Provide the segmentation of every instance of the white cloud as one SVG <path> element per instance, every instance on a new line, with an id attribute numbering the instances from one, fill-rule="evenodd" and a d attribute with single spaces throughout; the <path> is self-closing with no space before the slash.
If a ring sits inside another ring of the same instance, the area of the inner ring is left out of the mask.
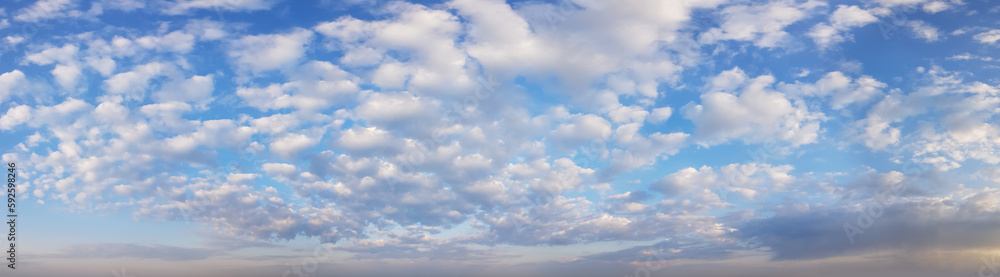
<path id="1" fill-rule="evenodd" d="M 868 11 L 855 6 L 838 5 L 837 10 L 832 13 L 829 18 L 829 24 L 823 23 L 816 24 L 806 35 L 812 38 L 817 45 L 824 49 L 845 41 L 851 38 L 851 35 L 847 34 L 851 29 L 864 26 L 877 21 L 878 19 Z"/>
<path id="2" fill-rule="evenodd" d="M 217 40 L 225 37 L 229 35 L 223 22 L 207 20 L 190 20 L 184 27 L 186 33 L 195 35 L 202 40 Z"/>
<path id="3" fill-rule="evenodd" d="M 97 71 L 103 76 L 110 76 L 116 70 L 117 64 L 113 59 L 106 57 L 99 58 L 91 57 L 85 58 L 87 65 L 88 65 Z"/>
<path id="4" fill-rule="evenodd" d="M 257 132 L 262 133 L 281 134 L 296 129 L 300 124 L 300 120 L 293 114 L 275 114 L 270 116 L 253 119 L 251 124 Z"/>
<path id="5" fill-rule="evenodd" d="M 61 103 L 51 106 L 37 106 L 32 113 L 31 125 L 37 127 L 37 126 L 46 125 L 54 126 L 58 127 L 68 122 L 72 122 L 78 120 L 81 113 L 92 110 L 93 106 L 81 100 L 72 98 L 66 98 L 66 100 Z"/>
<path id="6" fill-rule="evenodd" d="M 574 115 L 571 122 L 562 124 L 555 128 L 551 133 L 551 138 L 561 146 L 573 147 L 579 145 L 590 142 L 594 140 L 603 139 L 608 137 L 612 134 L 611 124 L 605 119 L 599 116 L 588 114 L 583 115 Z"/>
<path id="7" fill-rule="evenodd" d="M 384 90 L 399 90 L 404 88 L 407 80 L 412 76 L 413 70 L 405 66 L 405 64 L 396 62 L 392 63 L 382 63 L 377 69 L 373 71 L 371 79 L 372 83 Z"/>
<path id="8" fill-rule="evenodd" d="M 940 30 L 933 26 L 923 21 L 919 20 L 911 20 L 906 23 L 906 26 L 910 28 L 913 33 L 914 37 L 930 42 L 936 41 L 940 38 L 941 34 Z"/>
<path id="9" fill-rule="evenodd" d="M 990 44 L 994 44 L 998 41 L 1000 41 L 1000 29 L 995 29 L 980 33 L 972 37 L 972 38 L 981 43 Z"/>
<path id="10" fill-rule="evenodd" d="M 76 57 L 79 51 L 79 47 L 72 44 L 66 44 L 61 47 L 48 47 L 40 52 L 29 54 L 25 57 L 25 62 L 41 65 L 49 65 L 54 63 L 57 65 L 50 72 L 53 76 L 56 82 L 65 90 L 73 90 L 76 86 L 78 80 L 82 75 L 82 70 Z"/>
<path id="11" fill-rule="evenodd" d="M 877 95 L 881 94 L 883 89 L 888 86 L 868 76 L 863 76 L 854 80 L 854 84 L 846 90 L 841 90 L 834 92 L 832 99 L 831 104 L 834 109 L 840 109 L 853 103 L 857 103 L 866 101 Z"/>
<path id="12" fill-rule="evenodd" d="M 841 31 L 836 28 L 824 23 L 819 23 L 810 29 L 810 30 L 806 35 L 812 38 L 815 44 L 819 45 L 821 49 L 825 49 L 833 45 L 843 42 L 847 40 L 844 35 L 841 34 Z"/>
<path id="13" fill-rule="evenodd" d="M 397 94 L 373 93 L 355 109 L 356 114 L 359 118 L 373 122 L 382 122 L 387 123 L 423 119 L 433 106 L 424 99 L 410 95 L 400 93 Z"/>
<path id="14" fill-rule="evenodd" d="M 374 35 L 374 31 L 382 24 L 377 22 L 372 22 L 360 20 L 349 16 L 344 16 L 334 21 L 324 22 L 317 25 L 313 28 L 316 32 L 320 33 L 328 37 L 334 38 L 346 43 L 353 43 L 369 39 Z"/>
<path id="15" fill-rule="evenodd" d="M 782 83 L 777 86 L 779 90 L 790 95 L 817 96 L 818 97 L 830 97 L 829 105 L 837 111 L 856 103 L 862 104 L 872 99 L 876 96 L 883 94 L 883 90 L 887 88 L 887 84 L 880 82 L 869 76 L 862 76 L 853 80 L 840 71 L 834 71 L 826 74 L 814 84 L 802 84 L 796 83 L 791 85 Z"/>
<path id="16" fill-rule="evenodd" d="M 70 89 L 75 88 L 78 80 L 82 74 L 81 69 L 74 65 L 57 65 L 51 72 L 55 78 L 58 84 L 65 89 Z"/>
<path id="17" fill-rule="evenodd" d="M 867 118 L 859 120 L 855 123 L 861 131 L 856 138 L 861 140 L 866 146 L 874 150 L 879 150 L 884 148 L 889 145 L 897 143 L 900 138 L 901 132 L 900 128 L 892 127 L 889 124 L 903 119 L 902 118 L 884 117 L 882 114 L 891 112 L 891 110 L 901 110 L 906 109 L 899 107 L 902 103 L 898 100 L 898 96 L 892 96 L 890 95 L 877 104 L 869 113 Z"/>
<path id="18" fill-rule="evenodd" d="M 660 123 L 670 118 L 673 112 L 672 108 L 668 107 L 657 108 L 653 109 L 649 116 L 646 120 L 652 123 Z"/>
<path id="19" fill-rule="evenodd" d="M 296 94 L 301 96 L 317 98 L 332 102 L 341 102 L 354 100 L 361 95 L 359 83 L 361 79 L 333 64 L 325 61 L 311 61 L 298 68 L 296 72 L 291 74 L 290 77 L 297 87 Z"/>
<path id="20" fill-rule="evenodd" d="M 296 104 L 293 97 L 285 92 L 291 89 L 289 85 L 272 84 L 264 88 L 258 88 L 254 87 L 246 88 L 241 87 L 236 90 L 236 94 L 244 100 L 248 106 L 257 108 L 263 111 L 274 109 L 280 109 L 290 107 Z"/>
<path id="21" fill-rule="evenodd" d="M 297 154 L 310 147 L 314 146 L 319 142 L 319 138 L 310 136 L 306 134 L 299 134 L 289 133 L 271 142 L 269 146 L 270 151 L 287 159 L 293 159 Z"/>
<path id="22" fill-rule="evenodd" d="M 1000 100 L 995 97 L 996 88 L 977 82 L 965 83 L 961 76 L 953 72 L 948 72 L 937 66 L 929 68 L 920 67 L 917 71 L 922 76 L 916 80 L 922 85 L 913 88 L 914 93 L 904 94 L 894 90 L 871 108 L 867 113 L 867 117 L 856 122 L 850 136 L 876 151 L 904 141 L 901 147 L 914 150 L 915 160 L 922 161 L 936 165 L 943 169 L 953 167 L 952 161 L 962 161 L 969 158 L 981 160 L 990 163 L 1000 161 L 992 157 L 995 150 L 990 141 L 995 140 L 997 127 L 985 119 L 998 112 L 997 107 Z M 892 126 L 911 117 L 928 113 L 939 118 L 935 124 L 924 124 L 910 136 L 910 140 L 904 140 L 902 126 Z M 957 98 L 953 95 L 963 95 Z"/>
<path id="23" fill-rule="evenodd" d="M 66 44 L 63 46 L 58 48 L 54 47 L 50 47 L 40 52 L 27 55 L 25 59 L 26 61 L 40 65 L 48 65 L 54 63 L 69 63 L 75 60 L 75 57 L 79 50 L 78 46 L 70 44 Z"/>
<path id="24" fill-rule="evenodd" d="M 684 117 L 693 121 L 696 126 L 695 138 L 698 143 L 704 145 L 713 145 L 723 143 L 731 139 L 742 139 L 749 143 L 762 142 L 771 138 L 788 142 L 793 146 L 812 143 L 818 138 L 820 128 L 819 123 L 824 117 L 823 113 L 809 111 L 804 107 L 794 105 L 783 93 L 775 91 L 770 88 L 775 81 L 773 76 L 766 75 L 747 80 L 740 85 L 742 91 L 731 93 L 714 91 L 701 94 L 701 104 L 690 103 L 683 108 Z M 729 74 L 744 75 L 738 67 L 728 71 Z"/>
<path id="25" fill-rule="evenodd" d="M 337 145 L 348 151 L 364 151 L 387 147 L 391 139 L 390 135 L 386 130 L 382 130 L 375 127 L 356 127 L 343 131 L 341 136 L 337 141 Z"/>
<path id="26" fill-rule="evenodd" d="M 16 45 L 26 40 L 23 36 L 7 36 L 5 37 L 4 37 L 3 41 L 11 45 Z M 2 21 L 0 21 L 0 25 L 2 25 L 2 22 L 6 22 L 6 20 Z"/>
<path id="27" fill-rule="evenodd" d="M 765 48 L 784 47 L 790 38 L 784 28 L 807 17 L 813 8 L 826 5 L 823 2 L 810 1 L 796 5 L 789 1 L 782 1 L 764 4 L 748 6 L 736 5 L 726 7 L 720 12 L 723 16 L 724 20 L 720 27 L 711 29 L 702 34 L 699 39 L 703 43 L 713 43 L 720 40 L 752 41 L 756 46 Z"/>
<path id="28" fill-rule="evenodd" d="M 877 18 L 867 11 L 857 6 L 838 5 L 837 10 L 830 15 L 830 23 L 836 28 L 841 29 L 861 27 L 879 20 Z"/>
<path id="29" fill-rule="evenodd" d="M 9 130 L 18 125 L 25 123 L 29 121 L 31 117 L 31 108 L 25 105 L 18 105 L 20 106 L 13 107 L 7 110 L 5 114 L 0 118 L 0 130 Z"/>
<path id="30" fill-rule="evenodd" d="M 794 169 L 791 165 L 776 166 L 768 164 L 748 163 L 746 164 L 731 164 L 714 168 L 707 166 L 703 166 L 697 169 L 690 167 L 675 172 L 653 182 L 650 186 L 651 190 L 658 191 L 671 198 L 684 199 L 689 192 L 693 195 L 701 194 L 705 191 L 718 189 L 737 194 L 748 199 L 756 199 L 774 193 L 786 191 L 786 186 L 797 179 L 788 173 Z M 709 204 L 720 200 L 704 199 L 702 201 Z M 710 193 L 713 197 L 719 197 L 714 193 Z"/>
<path id="31" fill-rule="evenodd" d="M 921 4 L 925 4 L 929 2 L 935 2 L 932 0 L 875 0 L 873 2 L 878 4 L 885 8 L 891 8 L 899 6 L 904 6 L 915 7 Z M 960 1 L 955 1 L 958 2 Z"/>
<path id="32" fill-rule="evenodd" d="M 154 97 L 160 102 L 167 102 L 176 101 L 189 103 L 203 107 L 211 101 L 214 89 L 213 75 L 200 76 L 196 75 L 187 79 L 177 80 L 163 85 L 162 89 L 154 93 Z"/>
<path id="33" fill-rule="evenodd" d="M 487 158 L 480 154 L 470 154 L 472 155 L 461 156 L 454 158 L 453 164 L 456 168 L 463 169 L 489 169 L 493 161 L 492 159 Z"/>
<path id="34" fill-rule="evenodd" d="M 681 195 L 699 187 L 704 188 L 713 185 L 718 177 L 711 167 L 704 166 L 699 169 L 691 168 L 686 168 L 658 180 L 651 185 L 652 189 L 663 193 L 669 197 L 675 197 Z"/>
<path id="35" fill-rule="evenodd" d="M 181 31 L 175 31 L 161 36 L 146 36 L 135 39 L 135 43 L 144 48 L 149 49 L 154 49 L 158 51 L 181 53 L 181 54 L 188 53 L 193 49 L 195 42 L 195 36 Z"/>
<path id="36" fill-rule="evenodd" d="M 227 181 L 232 184 L 241 185 L 245 184 L 261 176 L 259 174 L 247 173 L 231 173 L 227 175 Z"/>
<path id="37" fill-rule="evenodd" d="M 993 57 L 985 56 L 972 55 L 971 53 L 966 52 L 966 53 L 954 55 L 945 59 L 950 60 L 970 60 L 989 61 L 993 61 L 994 59 Z"/>
<path id="38" fill-rule="evenodd" d="M 923 10 L 927 13 L 932 14 L 944 11 L 952 8 L 952 7 L 949 3 L 942 1 L 932 1 L 934 2 L 925 3 L 922 7 Z"/>
<path id="39" fill-rule="evenodd" d="M 258 108 L 263 111 L 267 110 L 288 108 L 292 107 L 306 111 L 318 111 L 339 103 L 356 100 L 356 98 L 365 94 L 360 94 L 359 78 L 328 62 L 311 61 L 287 73 L 290 81 L 282 84 L 272 84 L 265 87 L 241 87 L 236 90 L 236 94 L 244 100 L 249 106 Z"/>
<path id="40" fill-rule="evenodd" d="M 147 89 L 148 84 L 150 80 L 163 74 L 168 70 L 168 65 L 157 62 L 153 62 L 137 66 L 131 71 L 116 74 L 104 81 L 107 86 L 107 91 L 112 94 L 124 94 L 130 97 L 142 97 Z"/>
<path id="41" fill-rule="evenodd" d="M 297 170 L 296 165 L 281 163 L 266 163 L 261 166 L 261 170 L 267 173 L 268 175 L 288 179 L 293 179 Z"/>
<path id="42" fill-rule="evenodd" d="M 84 13 L 75 9 L 77 5 L 75 0 L 40 0 L 27 7 L 18 10 L 14 16 L 14 20 L 28 22 L 37 22 L 50 19 L 69 17 L 80 17 Z"/>
<path id="43" fill-rule="evenodd" d="M 165 3 L 163 13 L 174 15 L 188 13 L 193 10 L 204 9 L 215 9 L 235 12 L 263 10 L 269 9 L 273 5 L 275 1 L 271 0 L 170 0 Z"/>
<path id="44" fill-rule="evenodd" d="M 611 166 L 602 172 L 604 178 L 645 166 L 654 164 L 661 158 L 678 153 L 680 149 L 687 145 L 690 135 L 682 132 L 666 134 L 658 132 L 645 136 L 639 133 L 642 123 L 630 123 L 618 127 L 614 132 L 613 138 L 621 148 L 617 148 L 610 151 Z M 607 146 L 611 141 L 594 141 L 590 147 L 603 143 Z M 590 155 L 603 155 L 603 153 L 593 153 Z"/>
<path id="45" fill-rule="evenodd" d="M 4 101 L 11 95 L 16 94 L 20 94 L 19 87 L 24 85 L 28 82 L 24 73 L 18 70 L 15 70 L 1 74 L 0 75 L 0 102 Z"/>
<path id="46" fill-rule="evenodd" d="M 278 69 L 291 64 L 302 58 L 313 36 L 313 32 L 299 27 L 287 33 L 279 34 L 255 35 L 249 35 L 234 41 L 228 55 L 239 68 L 255 72 L 259 72 Z"/>
<path id="47" fill-rule="evenodd" d="M 179 102 L 168 102 L 145 105 L 140 107 L 139 111 L 149 117 L 149 123 L 151 127 L 161 130 L 172 130 L 176 132 L 184 132 L 193 130 L 197 126 L 196 122 L 192 122 L 181 118 L 183 114 L 192 111 L 191 106 L 185 103 Z M 105 118 L 113 119 L 122 115 L 107 114 L 109 113 L 116 112 L 124 108 L 119 105 L 106 105 L 107 112 L 102 112 L 102 108 L 108 103 L 102 103 L 98 108 L 98 114 Z"/>
<path id="48" fill-rule="evenodd" d="M 340 64 L 351 67 L 358 67 L 379 65 L 384 60 L 384 53 L 378 49 L 363 46 L 361 47 L 355 47 L 350 49 L 339 61 Z"/>
<path id="49" fill-rule="evenodd" d="M 647 116 L 649 112 L 638 106 L 620 106 L 618 108 L 608 112 L 608 117 L 615 123 L 623 123 L 640 122 L 644 121 Z"/>

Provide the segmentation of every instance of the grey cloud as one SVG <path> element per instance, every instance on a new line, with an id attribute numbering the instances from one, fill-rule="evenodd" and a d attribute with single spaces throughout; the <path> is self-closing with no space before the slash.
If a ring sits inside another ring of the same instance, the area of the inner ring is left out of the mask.
<path id="1" fill-rule="evenodd" d="M 752 242 L 773 254 L 775 260 L 817 259 L 831 257 L 862 254 L 882 250 L 926 251 L 940 249 L 962 249 L 1000 247 L 1000 239 L 995 234 L 1000 232 L 1000 210 L 983 208 L 996 205 L 996 192 L 983 192 L 964 200 L 952 200 L 918 199 L 886 205 L 880 216 L 873 201 L 865 204 L 873 213 L 842 208 L 817 208 L 795 214 L 790 214 L 761 219 L 751 220 L 737 227 L 738 231 L 731 233 L 734 237 Z M 852 245 L 845 228 L 848 223 L 863 232 L 853 236 L 855 241 Z"/>
<path id="2" fill-rule="evenodd" d="M 191 248 L 161 245 L 157 244 L 145 245 L 126 243 L 93 243 L 91 244 L 77 244 L 68 246 L 62 249 L 61 253 L 54 256 L 60 258 L 136 258 L 159 259 L 173 261 L 202 260 L 219 253 L 214 250 L 203 248 Z"/>

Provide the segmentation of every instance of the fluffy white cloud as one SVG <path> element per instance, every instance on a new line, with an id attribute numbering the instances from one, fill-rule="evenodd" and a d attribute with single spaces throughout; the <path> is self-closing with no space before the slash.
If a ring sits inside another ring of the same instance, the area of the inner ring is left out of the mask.
<path id="1" fill-rule="evenodd" d="M 868 76 L 863 76 L 853 81 L 855 82 L 848 86 L 831 86 L 833 93 L 831 101 L 831 105 L 833 109 L 841 109 L 850 104 L 867 101 L 873 97 L 882 93 L 882 90 L 888 86 Z M 836 78 L 828 74 L 832 78 Z"/>
<path id="2" fill-rule="evenodd" d="M 76 55 L 79 51 L 79 47 L 71 44 L 66 44 L 61 47 L 50 47 L 37 53 L 30 54 L 26 56 L 25 61 L 41 65 L 46 65 L 54 63 L 68 63 L 74 60 Z"/>
<path id="3" fill-rule="evenodd" d="M 607 120 L 599 116 L 588 114 L 582 115 L 574 115 L 571 122 L 562 124 L 555 128 L 551 133 L 551 137 L 560 145 L 572 147 L 596 140 L 601 140 L 610 136 L 612 132 L 611 125 Z"/>
<path id="4" fill-rule="evenodd" d="M 259 35 L 249 35 L 234 41 L 228 55 L 239 68 L 253 72 L 259 72 L 278 69 L 291 64 L 295 62 L 305 55 L 306 47 L 310 42 L 314 33 L 308 29 L 296 28 L 287 33 Z"/>
<path id="5" fill-rule="evenodd" d="M 341 136 L 337 141 L 339 146 L 348 151 L 359 151 L 372 150 L 378 148 L 386 148 L 391 140 L 391 138 L 388 132 L 374 127 L 363 128 L 361 127 L 356 127 L 344 131 Z"/>
<path id="6" fill-rule="evenodd" d="M 932 14 L 944 11 L 952 8 L 952 5 L 950 3 L 943 1 L 933 1 L 931 2 L 925 3 L 922 7 L 923 11 L 927 13 Z"/>
<path id="7" fill-rule="evenodd" d="M 13 16 L 14 20 L 28 22 L 37 22 L 45 20 L 68 17 L 79 17 L 83 15 L 83 12 L 76 10 L 77 4 L 75 0 L 41 0 L 17 11 L 15 16 Z"/>
<path id="8" fill-rule="evenodd" d="M 765 75 L 748 80 L 741 69 L 735 68 L 715 78 L 725 78 L 730 75 L 737 76 L 736 80 L 746 80 L 739 84 L 740 91 L 730 92 L 712 91 L 702 94 L 700 104 L 691 103 L 683 107 L 684 117 L 693 121 L 696 126 L 695 138 L 698 143 L 704 145 L 711 145 L 723 143 L 732 139 L 742 139 L 749 143 L 762 142 L 771 138 L 788 142 L 792 147 L 815 142 L 819 135 L 820 129 L 819 123 L 824 117 L 823 113 L 810 111 L 805 107 L 792 103 L 784 93 L 770 89 L 775 80 L 773 76 Z"/>
<path id="9" fill-rule="evenodd" d="M 977 34 L 972 38 L 979 42 L 987 44 L 994 44 L 998 41 L 1000 41 L 1000 29 L 994 29 L 988 31 Z"/>
<path id="10" fill-rule="evenodd" d="M 94 109 L 91 105 L 82 100 L 73 98 L 66 98 L 66 100 L 61 103 L 51 106 L 39 106 L 34 109 L 32 119 L 32 125 L 53 125 L 53 127 L 66 127 L 60 125 L 70 122 L 76 121 L 79 114 Z"/>
<path id="11" fill-rule="evenodd" d="M 281 134 L 296 128 L 301 124 L 300 120 L 293 114 L 275 114 L 270 116 L 253 119 L 251 123 L 256 132 L 261 133 Z"/>
<path id="12" fill-rule="evenodd" d="M 650 189 L 662 193 L 668 197 L 680 199 L 689 193 L 699 194 L 706 190 L 713 190 L 720 189 L 729 193 L 734 193 L 748 199 L 753 199 L 771 193 L 788 191 L 786 186 L 796 180 L 789 172 L 795 168 L 789 165 L 774 166 L 769 164 L 748 163 L 746 164 L 731 164 L 715 168 L 704 166 L 697 169 L 689 167 L 663 177 L 650 184 Z"/>
<path id="13" fill-rule="evenodd" d="M 5 101 L 10 95 L 15 94 L 20 94 L 19 88 L 24 85 L 28 82 L 24 73 L 18 70 L 13 70 L 13 71 L 0 74 L 0 102 Z"/>
<path id="14" fill-rule="evenodd" d="M 540 79 L 555 77 L 563 83 L 574 103 L 601 113 L 617 108 L 617 95 L 633 95 L 643 98 L 642 103 L 647 105 L 661 93 L 656 90 L 662 82 L 675 82 L 683 67 L 696 65 L 700 59 L 697 51 L 691 50 L 698 44 L 687 34 L 678 32 L 689 24 L 691 11 L 698 9 L 713 8 L 723 1 L 657 1 L 636 0 L 610 6 L 596 1 L 578 2 L 579 8 L 568 11 L 567 7 L 548 3 L 526 3 L 513 8 L 500 1 L 456 1 L 452 3 L 462 17 L 470 20 L 469 34 L 462 46 L 483 66 L 487 73 L 499 80 L 507 80 L 519 74 Z M 584 89 L 581 85 L 597 82 L 616 83 L 610 90 Z M 508 30 L 503 32 L 492 31 L 501 26 Z"/>
<path id="15" fill-rule="evenodd" d="M 170 69 L 170 65 L 157 62 L 153 62 L 137 66 L 131 71 L 116 74 L 105 80 L 105 84 L 107 87 L 107 92 L 113 94 L 123 94 L 129 98 L 141 99 L 145 94 L 148 89 L 148 85 L 151 80 L 163 74 Z"/>
<path id="16" fill-rule="evenodd" d="M 31 108 L 25 105 L 21 105 L 19 106 L 13 107 L 7 110 L 1 118 L 0 116 L 0 130 L 9 130 L 14 127 L 29 121 L 31 117 Z"/>
<path id="17" fill-rule="evenodd" d="M 831 107 L 836 110 L 841 110 L 853 104 L 863 104 L 882 94 L 888 85 L 877 80 L 869 76 L 861 76 L 853 80 L 842 72 L 838 71 L 834 71 L 826 74 L 819 80 L 812 84 L 798 82 L 791 84 L 784 83 L 777 85 L 777 89 L 789 95 L 804 97 L 819 97 Z M 829 97 L 829 101 L 825 100 Z"/>
<path id="18" fill-rule="evenodd" d="M 603 173 L 606 177 L 629 171 L 640 167 L 654 164 L 661 158 L 678 153 L 681 148 L 687 146 L 690 135 L 682 132 L 678 132 L 667 134 L 657 132 L 646 136 L 639 133 L 639 129 L 642 127 L 641 123 L 630 123 L 618 127 L 613 134 L 615 141 L 621 148 L 611 149 L 611 165 Z M 610 141 L 596 141 L 590 146 L 605 144 L 606 148 Z M 595 155 L 603 155 L 603 153 L 591 153 Z"/>
<path id="19" fill-rule="evenodd" d="M 857 139 L 860 139 L 866 146 L 875 150 L 882 149 L 889 145 L 897 143 L 900 138 L 901 132 L 899 128 L 893 127 L 889 124 L 900 121 L 911 115 L 913 115 L 923 112 L 919 106 L 911 106 L 912 103 L 904 103 L 903 101 L 911 102 L 915 100 L 912 98 L 905 98 L 898 95 L 888 95 L 869 111 L 867 117 L 856 122 L 855 124 L 859 129 Z"/>
<path id="20" fill-rule="evenodd" d="M 665 121 L 670 118 L 673 112 L 672 108 L 668 107 L 663 107 L 659 108 L 654 108 L 647 119 L 650 123 L 659 123 Z"/>
<path id="21" fill-rule="evenodd" d="M 857 6 L 838 5 L 836 10 L 830 15 L 830 24 L 836 28 L 852 28 L 861 27 L 879 20 L 867 11 Z"/>
<path id="22" fill-rule="evenodd" d="M 396 94 L 374 93 L 362 102 L 355 110 L 357 117 L 368 121 L 386 123 L 426 119 L 425 115 L 430 111 L 434 104 L 425 99 L 402 93 Z"/>
<path id="23" fill-rule="evenodd" d="M 752 41 L 756 46 L 767 48 L 782 47 L 789 41 L 789 34 L 784 30 L 787 26 L 806 18 L 815 7 L 827 5 L 825 3 L 816 1 L 809 1 L 799 4 L 788 1 L 779 1 L 756 5 L 735 5 L 726 7 L 721 12 L 725 20 L 720 27 L 711 29 L 702 34 L 699 39 L 702 43 L 712 43 L 722 40 L 729 40 Z"/>
<path id="24" fill-rule="evenodd" d="M 879 20 L 876 17 L 867 11 L 857 6 L 838 5 L 837 9 L 829 17 L 829 23 L 819 23 L 812 28 L 807 35 L 812 38 L 817 45 L 824 49 L 845 41 L 852 37 L 848 34 L 844 34 L 854 28 L 861 27 Z"/>
<path id="25" fill-rule="evenodd" d="M 641 107 L 635 106 L 622 106 L 618 108 L 609 112 L 608 117 L 615 123 L 623 123 L 640 122 L 644 121 L 647 116 L 651 113 L 645 110 Z M 668 111 L 667 117 L 669 117 L 669 113 Z"/>
<path id="26" fill-rule="evenodd" d="M 297 170 L 296 166 L 291 164 L 277 163 L 266 163 L 261 166 L 261 170 L 267 173 L 268 175 L 276 177 L 284 178 L 288 180 L 295 177 Z"/>
<path id="27" fill-rule="evenodd" d="M 288 73 L 289 82 L 278 84 L 271 84 L 266 87 L 241 87 L 236 90 L 236 95 L 243 99 L 249 106 L 258 108 L 263 111 L 275 109 L 281 109 L 293 107 L 304 111 L 318 111 L 348 101 L 352 101 L 365 94 L 360 93 L 359 79 L 351 74 L 328 62 L 311 61 Z"/>
<path id="28" fill-rule="evenodd" d="M 929 68 L 918 68 L 917 72 L 921 74 L 919 81 L 923 85 L 915 87 L 913 93 L 905 94 L 894 92 L 886 96 L 869 110 L 866 118 L 859 120 L 853 124 L 854 130 L 849 133 L 870 148 L 877 150 L 884 149 L 891 145 L 907 150 L 909 154 L 902 157 L 907 162 L 912 161 L 931 165 L 940 170 L 948 170 L 960 167 L 962 162 L 971 159 L 990 164 L 1000 163 L 995 154 L 999 150 L 1000 135 L 998 126 L 988 119 L 1000 112 L 1000 99 L 996 95 L 997 88 L 977 82 L 967 83 L 959 75 L 936 66 Z M 900 122 L 905 122 L 909 118 L 925 115 L 939 118 L 932 123 L 922 124 L 907 137 L 903 126 Z"/>
<path id="29" fill-rule="evenodd" d="M 66 89 L 70 89 L 75 88 L 78 80 L 82 74 L 81 70 L 78 66 L 72 65 L 57 65 L 51 72 L 60 86 Z"/>
<path id="30" fill-rule="evenodd" d="M 65 90 L 73 90 L 76 86 L 78 80 L 82 75 L 82 69 L 77 59 L 77 55 L 79 51 L 79 47 L 71 44 L 66 44 L 61 47 L 49 47 L 39 52 L 30 54 L 25 59 L 26 62 L 41 65 L 49 65 L 55 63 L 57 64 L 50 72 L 53 76 L 56 82 Z"/>
<path id="31" fill-rule="evenodd" d="M 713 185 L 718 177 L 711 167 L 704 166 L 699 169 L 691 168 L 686 168 L 658 180 L 651 185 L 652 189 L 661 192 L 670 197 L 675 197 L 699 187 L 707 187 Z"/>
<path id="32" fill-rule="evenodd" d="M 173 102 L 171 101 L 185 102 L 200 106 L 205 106 L 211 101 L 214 89 L 214 84 L 213 75 L 200 76 L 196 75 L 187 79 L 174 81 L 163 85 L 162 89 L 154 93 L 154 97 L 161 102 Z"/>
<path id="33" fill-rule="evenodd" d="M 307 134 L 301 134 L 289 133 L 271 142 L 269 148 L 272 152 L 281 156 L 287 159 L 293 159 L 297 154 L 310 147 L 314 146 L 318 143 L 320 138 L 311 136 Z"/>

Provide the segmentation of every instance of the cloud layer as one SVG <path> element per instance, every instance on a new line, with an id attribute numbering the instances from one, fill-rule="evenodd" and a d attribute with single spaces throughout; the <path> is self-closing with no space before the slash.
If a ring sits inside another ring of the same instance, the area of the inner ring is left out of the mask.
<path id="1" fill-rule="evenodd" d="M 43 0 L 0 9 L 5 35 L 0 80 L 0 130 L 5 134 L 3 161 L 18 162 L 23 179 L 19 201 L 56 213 L 122 213 L 138 220 L 189 223 L 205 230 L 174 245 L 125 242 L 75 243 L 50 249 L 45 259 L 130 258 L 164 261 L 264 260 L 269 265 L 288 263 L 288 257 L 263 257 L 252 251 L 273 247 L 298 254 L 292 244 L 308 241 L 351 261 L 428 262 L 455 265 L 519 263 L 526 275 L 587 263 L 616 269 L 647 265 L 652 259 L 687 273 L 707 272 L 713 262 L 759 259 L 776 263 L 815 262 L 817 268 L 889 252 L 886 264 L 922 259 L 943 252 L 977 253 L 996 249 L 997 169 L 1000 163 L 1000 94 L 991 58 L 1000 34 L 992 27 L 945 24 L 965 17 L 987 18 L 996 12 L 959 1 L 882 1 L 850 3 L 815 1 L 563 1 L 454 0 L 437 3 L 358 1 L 315 3 L 326 10 L 308 11 L 283 1 L 77 1 Z M 584 250 L 573 254 L 540 256 L 532 252 L 548 248 Z M 927 45 L 947 50 L 893 50 L 896 45 Z M 123 25 L 122 20 L 147 16 L 156 23 Z M 926 266 L 959 272 L 957 261 Z M 46 26 L 83 24 L 63 30 Z"/>

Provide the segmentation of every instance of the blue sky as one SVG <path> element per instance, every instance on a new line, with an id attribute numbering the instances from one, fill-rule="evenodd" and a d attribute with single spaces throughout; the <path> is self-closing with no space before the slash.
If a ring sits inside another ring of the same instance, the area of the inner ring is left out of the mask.
<path id="1" fill-rule="evenodd" d="M 923 276 L 997 276 L 1000 220 L 1000 58 L 999 5 L 976 0 L 774 1 L 691 0 L 687 1 L 502 1 L 496 0 L 402 1 L 159 0 L 151 1 L 15 0 L 0 5 L 0 150 L 4 163 L 16 162 L 19 170 L 19 276 L 342 276 L 651 276 L 839 276 L 848 275 Z"/>

